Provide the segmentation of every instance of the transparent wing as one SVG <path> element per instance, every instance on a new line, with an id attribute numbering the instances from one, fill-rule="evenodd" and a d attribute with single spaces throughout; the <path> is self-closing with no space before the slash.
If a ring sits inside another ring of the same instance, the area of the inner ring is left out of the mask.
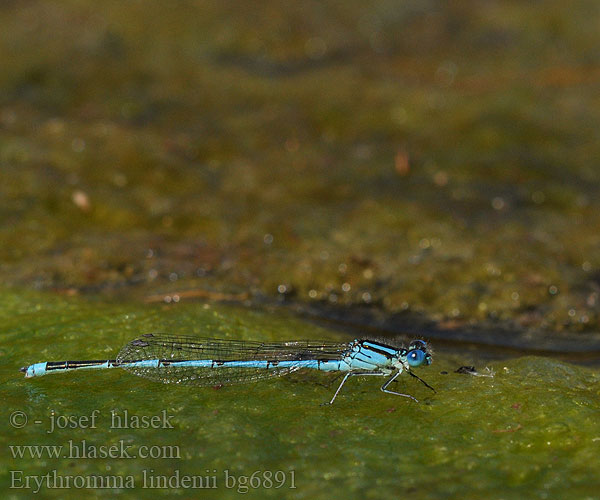
<path id="1" fill-rule="evenodd" d="M 240 383 L 284 375 L 302 368 L 302 361 L 338 359 L 351 348 L 349 343 L 313 341 L 265 342 L 230 340 L 163 334 L 146 334 L 126 344 L 117 356 L 117 361 L 125 369 L 137 375 L 160 382 L 209 386 L 230 383 Z M 208 367 L 180 366 L 169 364 L 157 367 L 132 366 L 132 362 L 156 359 L 171 362 L 205 360 L 222 362 L 233 361 L 288 361 L 285 366 L 255 367 L 249 366 L 241 367 L 223 365 L 212 368 Z"/>

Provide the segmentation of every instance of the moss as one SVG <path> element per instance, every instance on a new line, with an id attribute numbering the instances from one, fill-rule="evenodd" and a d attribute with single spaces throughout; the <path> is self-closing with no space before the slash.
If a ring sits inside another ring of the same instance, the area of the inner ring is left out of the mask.
<path id="1" fill-rule="evenodd" d="M 281 489 L 253 489 L 250 497 L 329 498 L 332 490 L 343 490 L 347 498 L 378 498 L 402 494 L 417 498 L 553 496 L 570 499 L 593 495 L 597 433 L 596 412 L 600 396 L 600 376 L 597 371 L 543 358 L 526 357 L 490 364 L 494 378 L 455 374 L 457 366 L 471 362 L 470 354 L 436 354 L 432 365 L 417 372 L 436 389 L 435 395 L 413 379 L 401 378 L 397 388 L 419 397 L 419 403 L 381 393 L 377 380 L 351 379 L 332 407 L 319 406 L 336 388 L 329 375 L 302 372 L 280 379 L 251 384 L 208 388 L 155 384 L 120 370 L 54 375 L 38 379 L 24 379 L 17 369 L 23 364 L 45 360 L 113 357 L 125 342 L 143 332 L 159 331 L 245 339 L 279 340 L 297 338 L 341 339 L 340 335 L 286 315 L 220 306 L 175 304 L 171 306 L 58 299 L 44 294 L 2 294 L 2 335 L 5 344 L 1 383 L 4 389 L 3 445 L 62 445 L 67 449 L 70 439 L 81 450 L 83 439 L 88 447 L 125 444 L 129 453 L 139 453 L 142 446 L 157 446 L 162 458 L 149 459 L 67 458 L 33 460 L 3 455 L 2 485 L 10 485 L 9 470 L 22 470 L 29 475 L 44 474 L 56 468 L 58 475 L 132 475 L 140 487 L 144 472 L 159 475 L 187 474 L 217 476 L 217 489 L 201 492 L 213 498 L 236 496 L 224 483 L 225 469 L 236 476 L 249 475 L 258 470 L 284 471 L 289 482 Z M 158 428 L 112 428 L 111 410 L 124 419 L 126 414 L 151 417 L 157 415 Z M 187 495 L 190 489 L 176 488 L 161 490 L 121 490 L 121 497 Z M 77 417 L 76 427 L 50 430 L 52 414 Z M 43 486 L 43 496 L 80 497 L 80 489 L 55 490 Z M 30 421 L 22 428 L 10 427 L 8 416 L 17 410 L 25 413 Z M 98 409 L 96 428 L 90 429 L 88 419 Z M 292 470 L 297 488 L 289 489 Z M 90 490 L 86 494 L 100 495 L 103 490 Z M 164 427 L 163 409 L 169 417 Z M 164 455 L 175 448 L 176 455 Z"/>

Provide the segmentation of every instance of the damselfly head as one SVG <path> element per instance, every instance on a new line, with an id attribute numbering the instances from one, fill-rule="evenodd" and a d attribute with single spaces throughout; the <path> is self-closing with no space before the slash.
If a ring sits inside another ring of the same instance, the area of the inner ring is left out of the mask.
<path id="1" fill-rule="evenodd" d="M 430 365 L 432 361 L 431 353 L 428 345 L 425 341 L 421 340 L 415 340 L 410 343 L 406 355 L 406 361 L 410 367 L 417 367 L 423 365 Z"/>

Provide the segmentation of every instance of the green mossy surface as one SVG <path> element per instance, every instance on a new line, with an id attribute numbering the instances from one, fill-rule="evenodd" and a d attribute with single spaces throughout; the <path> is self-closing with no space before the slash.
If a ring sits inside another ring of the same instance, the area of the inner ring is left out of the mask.
<path id="1" fill-rule="evenodd" d="M 122 477 L 125 485 L 130 477 L 137 489 L 56 489 L 43 482 L 39 494 L 44 498 L 135 498 L 177 497 L 238 498 L 238 487 L 229 488 L 224 476 L 250 476 L 256 471 L 283 471 L 288 482 L 281 488 L 251 488 L 247 495 L 253 498 L 331 498 L 332 492 L 343 492 L 344 498 L 562 498 L 569 499 L 594 498 L 597 492 L 599 431 L 600 377 L 597 371 L 538 357 L 528 357 L 490 364 L 493 378 L 453 373 L 468 357 L 436 355 L 433 364 L 417 372 L 438 391 L 434 394 L 410 377 L 401 377 L 397 388 L 421 399 L 419 403 L 381 393 L 377 379 L 351 379 L 333 406 L 322 406 L 336 387 L 330 376 L 300 372 L 283 378 L 246 385 L 201 388 L 154 383 L 120 370 L 58 374 L 27 380 L 17 370 L 22 365 L 43 360 L 114 357 L 122 345 L 142 332 L 158 331 L 248 339 L 337 339 L 341 336 L 279 312 L 271 313 L 215 305 L 183 304 L 172 306 L 48 299 L 44 294 L 3 294 L 1 380 L 3 397 L 1 486 L 13 498 L 32 498 L 36 487 L 9 489 L 10 485 L 24 486 L 25 476 L 42 476 L 55 470 L 58 476 Z M 189 488 L 143 489 L 144 476 L 215 476 L 216 489 L 193 490 Z M 116 458 L 82 458 L 84 442 L 89 457 L 93 447 L 126 447 Z M 156 428 L 136 429 L 132 416 L 159 417 L 164 409 L 168 417 L 166 426 L 160 417 Z M 36 445 L 43 458 L 19 458 L 14 450 L 21 445 Z M 114 428 L 111 410 L 123 419 L 127 410 L 129 428 Z M 62 446 L 59 458 L 49 458 L 39 445 Z M 131 458 L 151 445 L 159 458 Z M 71 418 L 68 429 L 52 428 L 52 420 L 64 423 L 65 416 Z M 94 409 L 98 415 L 93 429 L 89 428 Z"/>

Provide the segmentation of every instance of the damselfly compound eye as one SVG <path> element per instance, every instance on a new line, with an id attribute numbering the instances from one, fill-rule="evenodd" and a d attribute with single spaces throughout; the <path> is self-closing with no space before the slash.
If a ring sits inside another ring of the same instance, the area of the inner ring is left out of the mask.
<path id="1" fill-rule="evenodd" d="M 407 356 L 407 363 L 412 367 L 416 367 L 421 365 L 426 359 L 426 354 L 421 349 L 416 349 L 409 352 Z"/>

